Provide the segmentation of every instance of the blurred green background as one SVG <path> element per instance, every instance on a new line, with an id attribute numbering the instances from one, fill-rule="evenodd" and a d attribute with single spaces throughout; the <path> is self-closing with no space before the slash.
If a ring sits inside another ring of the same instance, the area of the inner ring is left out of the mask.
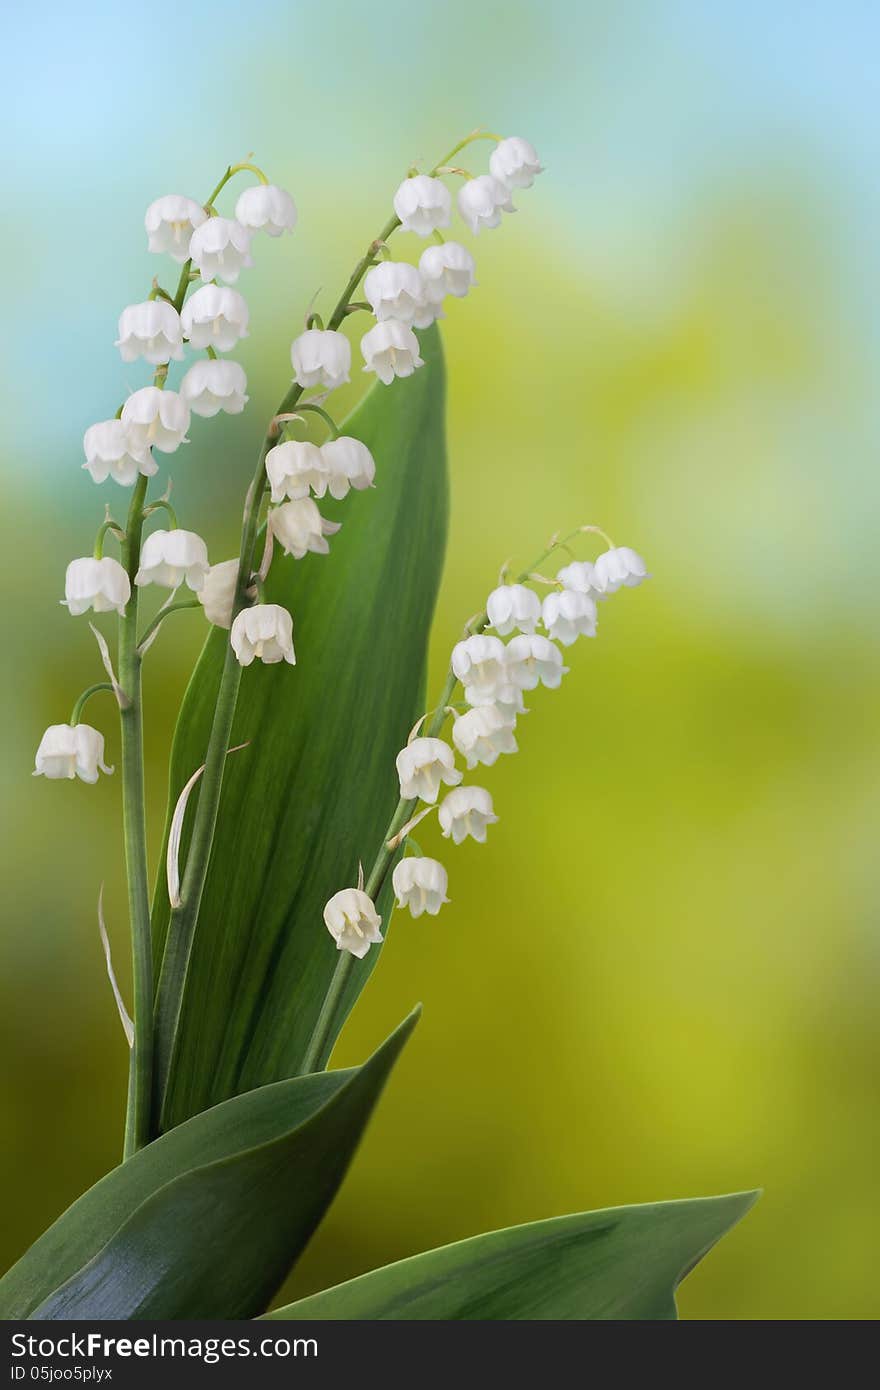
<path id="1" fill-rule="evenodd" d="M 127 980 L 118 777 L 91 788 L 30 779 L 34 746 L 99 669 L 89 630 L 58 607 L 67 559 L 86 552 L 112 485 L 97 490 L 79 469 L 81 432 L 147 376 L 121 364 L 113 344 L 118 310 L 142 296 L 160 262 L 145 253 L 145 204 L 169 190 L 205 197 L 225 164 L 250 152 L 300 203 L 296 237 L 258 245 L 257 267 L 242 279 L 253 317 L 242 353 L 253 401 L 240 420 L 193 423 L 191 447 L 170 461 L 181 522 L 207 536 L 213 559 L 235 554 L 240 499 L 262 425 L 289 381 L 288 345 L 315 290 L 334 298 L 412 159 L 432 161 L 477 123 L 532 139 L 548 170 L 500 230 L 474 240 L 480 288 L 447 315 L 452 522 L 446 576 L 435 630 L 432 690 L 463 619 L 478 607 L 507 555 L 527 561 L 554 529 L 594 520 L 646 554 L 654 581 L 602 608 L 600 639 L 575 648 L 561 693 L 539 695 L 519 732 L 522 753 L 486 775 L 502 818 L 485 847 L 444 848 L 453 903 L 436 922 L 403 920 L 336 1054 L 340 1063 L 359 1061 L 419 998 L 426 1011 L 346 1186 L 289 1287 L 304 1292 L 405 1254 L 492 1227 L 589 1207 L 765 1186 L 764 1201 L 683 1287 L 686 1318 L 850 1319 L 876 1317 L 877 975 L 877 519 L 877 46 L 880 16 L 871 4 L 465 2 L 276 4 L 195 0 L 167 22 L 130 6 L 50 4 L 9 17 L 4 66 L 6 216 L 0 224 L 4 285 L 3 727 L 2 1144 L 4 1264 L 119 1157 L 126 1057 L 97 942 L 95 903 L 101 879 L 120 974 Z M 174 619 L 149 657 L 148 776 L 154 859 L 164 808 L 166 754 L 175 711 L 205 628 L 198 614 Z M 109 708 L 91 707 L 118 756 Z"/>

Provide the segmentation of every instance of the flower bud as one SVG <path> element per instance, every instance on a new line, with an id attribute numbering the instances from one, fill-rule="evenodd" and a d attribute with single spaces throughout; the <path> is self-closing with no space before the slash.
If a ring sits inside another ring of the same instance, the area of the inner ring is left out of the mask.
<path id="1" fill-rule="evenodd" d="M 77 777 L 89 784 L 97 782 L 99 769 L 106 774 L 112 774 L 114 768 L 104 765 L 104 739 L 102 734 L 87 724 L 62 724 L 48 727 L 40 742 L 36 755 L 34 776 L 43 775 L 50 779 L 73 779 Z"/>
<path id="2" fill-rule="evenodd" d="M 253 262 L 249 252 L 253 233 L 235 220 L 219 216 L 209 218 L 194 231 L 190 242 L 189 255 L 204 281 L 218 278 L 230 284 L 236 283 L 243 268 L 252 266 Z"/>
<path id="3" fill-rule="evenodd" d="M 278 540 L 286 554 L 300 560 L 309 552 L 320 554 L 329 554 L 329 545 L 325 536 L 335 534 L 341 526 L 322 517 L 314 500 L 305 497 L 286 502 L 269 512 L 268 525 L 274 537 Z"/>
<path id="4" fill-rule="evenodd" d="M 463 775 L 455 766 L 454 751 L 443 739 L 429 737 L 418 737 L 409 742 L 397 755 L 396 762 L 401 798 L 408 800 L 420 799 L 428 803 L 436 802 L 442 782 L 452 787 L 460 783 Z"/>
<path id="5" fill-rule="evenodd" d="M 595 568 L 591 561 L 573 561 L 559 570 L 556 576 L 557 581 L 565 588 L 584 594 L 596 596 L 598 592 L 595 577 Z"/>
<path id="6" fill-rule="evenodd" d="M 409 856 L 400 860 L 393 871 L 392 884 L 399 907 L 409 909 L 414 919 L 426 912 L 430 915 L 437 915 L 442 905 L 449 902 L 447 895 L 448 879 L 446 869 L 436 860 L 420 856 Z"/>
<path id="7" fill-rule="evenodd" d="M 266 664 L 274 664 L 283 660 L 291 665 L 295 664 L 292 618 L 287 609 L 275 604 L 260 604 L 241 610 L 232 624 L 230 642 L 237 659 L 242 666 L 249 666 L 256 658 Z"/>
<path id="8" fill-rule="evenodd" d="M 491 794 L 481 787 L 464 786 L 456 788 L 447 794 L 439 809 L 438 815 L 442 833 L 445 838 L 451 837 L 456 846 L 469 836 L 480 843 L 485 843 L 488 825 L 499 821 L 494 812 Z"/>
<path id="9" fill-rule="evenodd" d="M 382 941 L 381 920 L 372 901 L 364 891 L 354 888 L 346 888 L 334 894 L 324 907 L 323 918 L 328 930 L 333 937 L 340 951 L 344 950 L 359 958 L 364 958 L 371 945 Z"/>
<path id="10" fill-rule="evenodd" d="M 134 582 L 139 587 L 155 584 L 175 590 L 184 582 L 196 593 L 202 588 L 210 568 L 205 541 L 195 533 L 181 529 L 167 530 L 159 529 L 147 536 L 141 549 L 140 564 Z"/>
<path id="11" fill-rule="evenodd" d="M 509 190 L 492 175 L 482 175 L 465 182 L 458 194 L 458 206 L 460 214 L 473 233 L 477 234 L 483 228 L 494 228 L 500 224 L 502 211 L 507 212 L 516 211 L 510 199 Z"/>
<path id="12" fill-rule="evenodd" d="M 605 598 L 622 587 L 636 587 L 649 577 L 644 560 L 638 553 L 628 547 L 618 547 L 607 550 L 596 559 L 594 570 L 594 581 L 599 597 Z"/>
<path id="13" fill-rule="evenodd" d="M 195 291 L 184 305 L 181 315 L 183 332 L 192 347 L 198 349 L 212 348 L 223 353 L 232 350 L 240 339 L 248 336 L 249 311 L 245 299 L 238 291 L 222 286 L 207 284 Z"/>
<path id="14" fill-rule="evenodd" d="M 119 336 L 115 344 L 119 348 L 122 361 L 129 364 L 142 357 L 152 365 L 160 365 L 172 360 L 182 360 L 183 354 L 181 319 L 176 309 L 165 300 L 159 298 L 126 307 L 119 318 L 118 325 Z"/>
<path id="15" fill-rule="evenodd" d="M 291 348 L 291 359 L 296 382 L 304 388 L 319 386 L 334 389 L 350 380 L 351 350 L 347 337 L 339 331 L 312 329 L 307 330 L 293 341 Z"/>
<path id="16" fill-rule="evenodd" d="M 96 612 L 116 611 L 122 617 L 131 595 L 131 588 L 128 573 L 118 561 L 106 556 L 100 559 L 86 557 L 73 560 L 68 564 L 65 579 L 65 597 L 63 601 L 72 615 L 80 615 L 91 609 Z"/>
<path id="17" fill-rule="evenodd" d="M 199 601 L 204 609 L 206 617 L 211 624 L 227 629 L 231 627 L 239 564 L 240 559 L 236 558 L 210 566 L 202 586 L 197 595 Z"/>
<path id="18" fill-rule="evenodd" d="M 489 165 L 491 175 L 509 189 L 531 187 L 535 178 L 543 169 L 534 147 L 526 140 L 520 137 L 508 137 L 498 143 L 490 156 Z"/>
<path id="19" fill-rule="evenodd" d="M 394 320 L 387 320 L 376 324 L 361 340 L 361 349 L 365 363 L 364 371 L 373 371 L 384 384 L 389 385 L 396 376 L 404 378 L 412 375 L 416 369 L 424 364 L 419 354 L 419 344 L 414 332 L 407 324 Z"/>
<path id="20" fill-rule="evenodd" d="M 212 418 L 222 411 L 229 414 L 240 414 L 248 401 L 246 373 L 239 363 L 233 361 L 208 359 L 196 362 L 185 374 L 180 385 L 180 394 L 189 406 L 192 412 L 201 417 Z"/>
<path id="21" fill-rule="evenodd" d="M 284 231 L 293 231 L 297 221 L 297 210 L 292 197 L 288 192 L 272 184 L 265 185 L 259 184 L 244 190 L 238 198 L 235 207 L 235 218 L 244 228 L 253 232 L 263 231 L 272 237 L 281 236 Z"/>
<path id="22" fill-rule="evenodd" d="M 436 229 L 448 227 L 451 219 L 451 195 L 443 180 L 420 174 L 404 180 L 395 193 L 393 203 L 395 212 L 401 223 L 403 230 L 414 232 L 421 236 L 428 236 Z"/>
<path id="23" fill-rule="evenodd" d="M 183 264 L 189 257 L 189 247 L 193 232 L 206 221 L 208 216 L 203 207 L 193 199 L 179 195 L 166 195 L 155 200 L 147 209 L 144 220 L 148 238 L 149 252 L 169 254 L 178 264 Z"/>

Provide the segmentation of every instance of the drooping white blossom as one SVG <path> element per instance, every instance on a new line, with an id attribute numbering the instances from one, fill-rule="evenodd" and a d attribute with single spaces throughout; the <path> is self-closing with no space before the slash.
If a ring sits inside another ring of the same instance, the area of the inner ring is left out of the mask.
<path id="1" fill-rule="evenodd" d="M 541 617 L 541 601 L 535 592 L 523 584 L 516 583 L 501 585 L 491 592 L 487 600 L 486 609 L 490 624 L 500 636 L 506 636 L 516 629 L 527 634 L 533 633 L 537 624 Z"/>
<path id="2" fill-rule="evenodd" d="M 180 383 L 180 394 L 189 406 L 192 412 L 201 417 L 212 418 L 222 411 L 228 414 L 240 414 L 248 401 L 246 374 L 240 364 L 234 361 L 205 359 L 196 362 L 188 370 Z"/>
<path id="3" fill-rule="evenodd" d="M 428 328 L 436 321 L 446 317 L 441 301 L 430 299 L 425 295 L 415 310 L 412 321 L 412 327 L 421 330 Z"/>
<path id="4" fill-rule="evenodd" d="M 283 660 L 289 664 L 296 664 L 293 642 L 293 629 L 292 618 L 288 610 L 277 604 L 258 604 L 241 610 L 232 623 L 230 641 L 237 660 L 243 666 L 249 666 L 256 658 L 266 664 L 275 664 Z"/>
<path id="5" fill-rule="evenodd" d="M 616 592 L 622 587 L 636 587 L 649 577 L 644 559 L 635 551 L 628 547 L 617 547 L 608 550 L 597 558 L 594 568 L 594 581 L 600 597 L 605 597 Z"/>
<path id="6" fill-rule="evenodd" d="M 497 822 L 499 818 L 495 815 L 491 795 L 486 789 L 472 786 L 460 786 L 449 792 L 440 806 L 438 816 L 442 833 L 445 838 L 451 837 L 455 845 L 459 844 L 469 836 L 481 844 L 486 842 L 487 826 Z"/>
<path id="7" fill-rule="evenodd" d="M 543 169 L 536 151 L 528 141 L 520 137 L 509 137 L 500 141 L 490 155 L 489 165 L 491 176 L 510 189 L 531 187 L 535 178 Z"/>
<path id="8" fill-rule="evenodd" d="M 122 409 L 121 419 L 128 432 L 130 443 L 136 451 L 145 452 L 152 446 L 164 453 L 172 453 L 183 443 L 188 443 L 186 432 L 190 422 L 190 408 L 178 393 L 153 386 L 148 386 L 135 391 L 126 401 Z"/>
<path id="9" fill-rule="evenodd" d="M 542 622 L 550 637 L 566 646 L 572 645 L 579 636 L 595 637 L 596 633 L 597 613 L 595 600 L 589 595 L 572 589 L 550 592 L 544 599 L 542 607 Z"/>
<path id="10" fill-rule="evenodd" d="M 194 266 L 205 281 L 218 278 L 229 284 L 236 284 L 242 269 L 253 265 L 250 249 L 253 232 L 234 219 L 218 216 L 210 217 L 194 231 L 190 243 L 189 254 Z"/>
<path id="11" fill-rule="evenodd" d="M 364 371 L 373 372 L 387 386 L 397 377 L 405 378 L 411 376 L 417 368 L 425 365 L 419 354 L 418 338 L 407 324 L 394 320 L 387 320 L 376 324 L 361 340 L 361 350 L 365 363 Z"/>
<path id="12" fill-rule="evenodd" d="M 94 424 L 85 431 L 83 443 L 85 458 L 83 468 L 89 472 L 94 482 L 99 484 L 111 477 L 120 485 L 129 486 L 134 483 L 138 475 L 153 476 L 158 470 L 158 466 L 153 460 L 148 449 L 135 448 L 128 425 L 120 419 L 111 419 Z"/>
<path id="13" fill-rule="evenodd" d="M 144 221 L 148 237 L 149 252 L 169 254 L 177 263 L 182 264 L 189 258 L 189 249 L 193 231 L 207 220 L 208 215 L 203 207 L 191 198 L 174 194 L 162 196 L 151 203 L 146 212 Z"/>
<path id="14" fill-rule="evenodd" d="M 159 298 L 125 307 L 119 318 L 118 327 L 119 336 L 115 344 L 119 348 L 122 361 L 129 364 L 142 357 L 152 365 L 160 365 L 172 360 L 181 360 L 183 356 L 183 345 L 181 319 L 175 307 L 163 299 Z"/>
<path id="15" fill-rule="evenodd" d="M 499 637 L 477 633 L 457 643 L 452 652 L 451 663 L 454 674 L 464 687 L 465 699 L 472 705 L 490 704 L 501 698 L 509 698 L 511 682 L 507 670 L 507 651 Z"/>
<path id="16" fill-rule="evenodd" d="M 158 529 L 147 536 L 141 548 L 140 563 L 134 582 L 139 588 L 152 584 L 176 590 L 184 581 L 190 589 L 197 593 L 203 587 L 210 568 L 206 544 L 198 534 L 185 530 L 176 528 L 172 530 Z"/>
<path id="17" fill-rule="evenodd" d="M 308 497 L 310 490 L 317 497 L 323 497 L 327 491 L 328 481 L 323 455 L 320 447 L 308 441 L 285 441 L 269 450 L 266 456 L 265 466 L 271 489 L 271 501 L 277 504 L 286 498 L 294 500 Z"/>
<path id="18" fill-rule="evenodd" d="M 100 732 L 85 724 L 61 724 L 48 727 L 41 740 L 36 754 L 34 776 L 43 775 L 50 779 L 73 779 L 77 777 L 89 784 L 97 783 L 99 770 L 109 775 L 114 769 L 104 764 L 104 738 Z"/>
<path id="19" fill-rule="evenodd" d="M 438 861 L 423 856 L 409 856 L 397 862 L 392 877 L 392 885 L 399 907 L 409 909 L 414 919 L 426 912 L 430 915 L 437 915 L 443 905 L 449 902 L 447 895 L 448 879 L 446 868 Z"/>
<path id="20" fill-rule="evenodd" d="M 351 364 L 351 347 L 345 335 L 337 331 L 312 328 L 307 330 L 293 341 L 291 348 L 291 359 L 296 382 L 304 388 L 319 386 L 333 389 L 349 381 Z"/>
<path id="21" fill-rule="evenodd" d="M 202 349 L 212 348 L 218 351 L 225 352 L 232 350 L 239 340 L 248 336 L 249 310 L 244 297 L 237 291 L 224 286 L 208 284 L 199 288 L 184 304 L 181 319 L 184 334 L 193 348 Z"/>
<path id="22" fill-rule="evenodd" d="M 334 499 L 340 499 L 346 496 L 350 488 L 361 491 L 372 486 L 375 478 L 375 462 L 368 447 L 355 437 L 340 436 L 324 443 L 320 449 L 322 463 L 326 476 L 326 489 Z"/>
<path id="23" fill-rule="evenodd" d="M 511 201 L 509 189 L 498 180 L 488 173 L 467 180 L 458 192 L 458 205 L 459 213 L 475 235 L 483 228 L 490 229 L 500 225 L 502 212 L 512 213 L 516 211 Z"/>
<path id="24" fill-rule="evenodd" d="M 235 206 L 235 218 L 244 227 L 252 232 L 263 231 L 274 238 L 280 236 L 286 231 L 293 231 L 297 221 L 297 210 L 292 196 L 284 190 L 272 184 L 260 184 L 246 188 L 239 196 Z"/>
<path id="25" fill-rule="evenodd" d="M 381 920 L 372 901 L 364 891 L 354 888 L 346 888 L 334 894 L 324 907 L 323 915 L 325 924 L 340 951 L 346 951 L 359 958 L 364 958 L 372 944 L 380 943 L 383 939 L 380 929 Z"/>
<path id="26" fill-rule="evenodd" d="M 80 615 L 91 609 L 96 612 L 116 611 L 122 617 L 131 595 L 129 575 L 121 564 L 110 556 L 99 558 L 87 557 L 75 559 L 68 564 L 65 577 L 65 597 L 63 601 L 72 615 Z"/>
<path id="27" fill-rule="evenodd" d="M 540 635 L 523 635 L 512 638 L 506 649 L 506 662 L 508 679 L 520 689 L 531 690 L 542 684 L 549 689 L 559 688 L 563 676 L 569 669 L 563 666 L 561 651 L 547 638 Z"/>
<path id="28" fill-rule="evenodd" d="M 393 203 L 395 212 L 404 230 L 414 232 L 421 236 L 428 236 L 436 229 L 449 227 L 451 215 L 451 194 L 442 180 L 421 174 L 403 180 L 394 196 Z"/>
<path id="29" fill-rule="evenodd" d="M 501 753 L 516 753 L 517 745 L 512 728 L 505 715 L 494 705 L 482 705 L 473 708 L 456 718 L 453 726 L 452 737 L 456 748 L 465 759 L 469 770 L 480 764 L 492 767 Z"/>
<path id="30" fill-rule="evenodd" d="M 206 617 L 210 623 L 228 630 L 231 626 L 239 563 L 239 557 L 210 566 L 201 588 L 196 595 L 203 608 Z"/>
<path id="31" fill-rule="evenodd" d="M 378 321 L 392 319 L 411 324 L 425 297 L 424 286 L 418 269 L 407 262 L 384 261 L 372 267 L 367 273 L 364 280 L 364 293 Z"/>
<path id="32" fill-rule="evenodd" d="M 435 737 L 417 737 L 410 741 L 397 755 L 396 762 L 401 797 L 407 800 L 420 799 L 428 803 L 436 802 L 442 782 L 449 786 L 456 786 L 461 782 L 463 775 L 456 767 L 453 749 L 443 740 Z"/>
<path id="33" fill-rule="evenodd" d="M 584 594 L 596 596 L 599 592 L 595 578 L 595 567 L 591 561 L 573 561 L 560 569 L 556 576 L 557 581 L 565 588 Z"/>
<path id="34" fill-rule="evenodd" d="M 329 553 L 329 545 L 326 536 L 335 534 L 340 529 L 341 523 L 336 523 L 322 517 L 314 500 L 308 496 L 288 501 L 270 511 L 268 521 L 268 526 L 286 554 L 300 560 L 309 552 L 323 555 Z"/>
<path id="35" fill-rule="evenodd" d="M 419 261 L 419 269 L 427 299 L 440 303 L 447 294 L 460 298 L 466 296 L 470 288 L 475 285 L 475 262 L 469 251 L 458 242 L 448 241 L 441 245 L 431 245 L 422 252 Z"/>
<path id="36" fill-rule="evenodd" d="M 514 729 L 519 715 L 528 712 L 525 705 L 522 691 L 518 688 L 512 686 L 498 697 L 491 706 L 499 715 L 510 729 Z"/>

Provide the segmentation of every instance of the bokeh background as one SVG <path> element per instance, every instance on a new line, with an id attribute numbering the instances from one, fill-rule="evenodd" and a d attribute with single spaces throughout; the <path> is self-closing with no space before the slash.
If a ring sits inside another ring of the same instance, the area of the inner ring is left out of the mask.
<path id="1" fill-rule="evenodd" d="M 288 344 L 315 289 L 330 297 L 384 219 L 392 190 L 412 159 L 433 160 L 477 123 L 531 138 L 548 170 L 500 230 L 475 241 L 480 288 L 447 315 L 453 520 L 433 649 L 434 685 L 463 619 L 477 607 L 508 554 L 527 560 L 554 529 L 594 520 L 647 555 L 655 579 L 603 608 L 600 639 L 571 653 L 572 676 L 521 724 L 521 753 L 489 774 L 501 820 L 486 845 L 447 852 L 453 904 L 437 922 L 400 924 L 337 1054 L 357 1062 L 420 997 L 426 1013 L 343 1191 L 290 1287 L 306 1292 L 388 1260 L 485 1229 L 576 1209 L 764 1186 L 764 1200 L 684 1286 L 680 1307 L 687 1318 L 851 1319 L 876 1317 L 878 696 L 878 236 L 877 8 L 869 3 L 529 0 L 286 3 L 194 0 L 165 19 L 137 6 L 50 4 L 10 14 L 4 55 L 3 382 L 3 898 L 0 1101 L 4 1202 L 0 1256 L 8 1262 L 119 1155 L 126 1059 L 96 937 L 95 900 L 102 879 L 120 974 L 127 979 L 118 778 L 91 788 L 30 780 L 34 745 L 98 669 L 90 633 L 58 607 L 66 560 L 87 551 L 106 497 L 79 469 L 81 431 L 147 377 L 120 364 L 113 342 L 119 308 L 142 297 L 159 262 L 146 254 L 141 217 L 149 200 L 172 189 L 204 197 L 225 165 L 251 152 L 301 205 L 296 238 L 264 243 L 244 282 L 253 320 L 243 352 L 253 404 L 232 423 L 194 422 L 191 446 L 173 461 L 176 503 L 218 558 L 235 553 L 240 497 L 261 426 L 288 381 Z M 150 657 L 148 771 L 154 858 L 164 808 L 166 751 L 177 704 L 204 630 L 197 614 L 168 627 Z"/>

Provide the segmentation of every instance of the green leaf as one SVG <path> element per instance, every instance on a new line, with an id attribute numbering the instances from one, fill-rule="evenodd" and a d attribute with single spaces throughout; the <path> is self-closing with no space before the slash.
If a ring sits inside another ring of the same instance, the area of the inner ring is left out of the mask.
<path id="1" fill-rule="evenodd" d="M 369 869 L 398 798 L 394 759 L 415 719 L 423 710 L 427 639 L 442 567 L 447 515 L 444 421 L 445 376 L 439 334 L 434 327 L 420 337 L 426 366 L 408 380 L 374 387 L 343 428 L 370 446 L 377 464 L 376 487 L 321 509 L 344 524 L 328 555 L 274 561 L 268 596 L 293 612 L 297 666 L 255 664 L 244 672 L 231 744 L 250 744 L 227 762 L 214 849 L 187 979 L 176 1059 L 163 1114 L 164 1129 L 240 1091 L 297 1074 L 338 954 L 322 920 L 323 905 L 335 890 L 356 883 L 359 859 Z M 215 631 L 207 643 L 184 699 L 171 756 L 170 809 L 189 776 L 203 763 L 227 634 Z M 336 1020 L 337 1033 L 379 957 L 375 946 L 355 968 Z M 158 882 L 152 925 L 158 953 L 164 942 L 169 916 L 166 887 Z M 378 906 L 387 927 L 393 901 L 388 883 Z"/>
<path id="2" fill-rule="evenodd" d="M 267 1314 L 267 1318 L 303 1320 L 661 1320 L 677 1318 L 674 1290 L 706 1252 L 751 1208 L 759 1193 L 748 1192 L 724 1196 L 609 1209 L 547 1220 L 482 1235 L 395 1263 Z"/>
<path id="3" fill-rule="evenodd" d="M 66 1211 L 0 1281 L 0 1319 L 116 1319 L 249 1318 L 264 1310 L 334 1197 L 376 1101 L 419 1013 L 417 1009 L 360 1069 L 322 1073 L 271 1084 L 221 1104 L 159 1138 L 101 1180 Z"/>

